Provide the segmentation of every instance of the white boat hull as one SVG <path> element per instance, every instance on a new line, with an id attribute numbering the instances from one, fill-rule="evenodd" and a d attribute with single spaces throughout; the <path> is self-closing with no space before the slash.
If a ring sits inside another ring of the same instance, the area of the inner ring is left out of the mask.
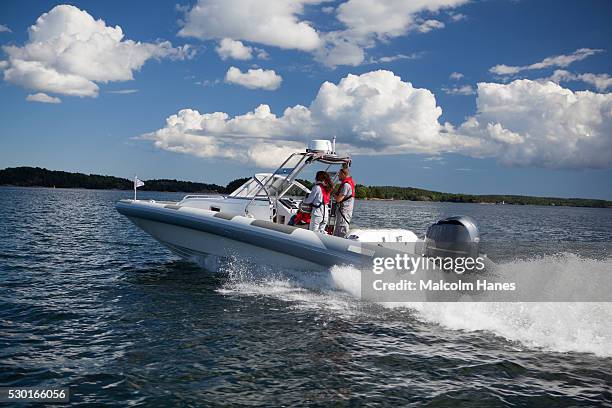
<path id="1" fill-rule="evenodd" d="M 211 255 L 221 258 L 243 259 L 258 264 L 272 264 L 277 267 L 296 269 L 318 270 L 325 269 L 322 265 L 276 251 L 272 251 L 261 247 L 223 237 L 209 233 L 179 226 L 135 217 L 128 217 L 132 222 L 174 253 L 188 260 L 202 260 Z"/>
<path id="2" fill-rule="evenodd" d="M 259 264 L 296 269 L 312 270 L 329 268 L 334 265 L 372 266 L 372 258 L 393 256 L 398 253 L 397 248 L 389 249 L 379 244 L 356 241 L 317 233 L 304 229 L 246 217 L 179 205 L 149 201 L 121 200 L 117 205 L 117 210 L 154 238 L 177 254 L 185 258 L 215 256 L 222 258 L 239 259 Z M 415 246 L 415 242 L 404 242 L 406 252 L 412 252 Z"/>

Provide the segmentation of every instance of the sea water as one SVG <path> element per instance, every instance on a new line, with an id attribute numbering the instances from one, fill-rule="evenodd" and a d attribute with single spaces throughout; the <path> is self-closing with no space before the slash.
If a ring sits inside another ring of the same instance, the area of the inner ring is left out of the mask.
<path id="1" fill-rule="evenodd" d="M 273 270 L 265 266 L 255 267 L 237 260 L 226 262 L 210 259 L 187 262 L 176 257 L 116 212 L 113 204 L 130 192 L 50 189 L 0 188 L 0 386 L 70 387 L 72 403 L 113 405 L 184 406 L 227 404 L 368 404 L 454 406 L 581 406 L 612 405 L 612 303 L 372 303 L 359 298 L 360 278 L 354 269 L 340 265 L 322 273 Z M 609 245 L 612 240 L 612 209 L 600 209 L 443 203 L 359 201 L 356 205 L 354 222 L 361 227 L 409 228 L 422 237 L 428 225 L 445 215 L 470 214 L 480 225 L 484 250 L 499 264 L 501 274 L 513 277 L 547 274 L 560 282 L 580 280 L 587 283 L 595 276 L 612 273 Z M 180 199 L 180 193 L 140 193 L 141 198 Z"/>

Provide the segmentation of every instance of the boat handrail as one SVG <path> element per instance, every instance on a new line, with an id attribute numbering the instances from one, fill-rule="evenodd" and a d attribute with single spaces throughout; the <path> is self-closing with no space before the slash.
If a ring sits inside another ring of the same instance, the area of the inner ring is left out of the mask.
<path id="1" fill-rule="evenodd" d="M 269 193 L 264 184 L 258 179 L 256 175 L 254 175 L 253 179 L 261 186 L 260 190 L 263 189 L 266 194 L 266 196 L 270 205 L 272 205 L 272 201 L 270 197 Z M 256 193 L 253 197 L 245 207 L 244 210 L 245 214 L 248 214 L 248 209 L 249 207 L 258 196 Z"/>
<path id="2" fill-rule="evenodd" d="M 263 183 L 258 179 L 256 174 L 253 178 L 259 185 L 259 190 L 256 191 L 253 197 L 244 210 L 248 215 L 248 209 L 256 197 L 260 197 L 259 193 L 263 190 L 270 205 L 275 205 L 266 186 L 273 184 L 277 177 L 282 178 L 284 177 L 284 181 L 290 183 L 282 192 L 276 191 L 276 195 L 274 201 L 278 206 L 278 199 L 288 192 L 295 182 L 300 188 L 306 188 L 296 180 L 297 176 L 303 169 L 307 165 L 313 161 L 320 161 L 328 165 L 326 172 L 331 165 L 344 163 L 350 165 L 350 157 L 341 157 L 334 155 L 333 158 L 323 155 L 308 153 L 305 154 L 300 152 L 291 155 L 279 166 L 275 172 L 265 179 Z M 279 174 L 279 170 L 283 169 L 284 167 L 294 156 L 303 156 L 287 175 Z"/>
<path id="3" fill-rule="evenodd" d="M 210 198 L 214 198 L 218 196 L 213 195 L 195 194 L 190 194 L 183 197 L 183 200 L 188 199 L 199 199 Z M 223 196 L 222 194 L 221 196 Z"/>

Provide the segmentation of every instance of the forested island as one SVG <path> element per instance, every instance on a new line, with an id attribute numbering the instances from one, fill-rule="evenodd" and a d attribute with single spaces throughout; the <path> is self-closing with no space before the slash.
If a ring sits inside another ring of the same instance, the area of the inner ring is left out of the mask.
<path id="1" fill-rule="evenodd" d="M 16 167 L 0 170 L 0 185 L 5 186 L 73 188 L 95 189 L 128 190 L 133 189 L 133 180 L 118 177 L 50 170 L 37 167 Z M 152 180 L 145 180 L 145 185 L 139 188 L 140 191 L 156 191 L 198 193 L 225 193 L 225 187 L 214 184 L 210 184 L 163 179 L 156 179 Z"/>
<path id="2" fill-rule="evenodd" d="M 447 193 L 427 190 L 410 187 L 356 185 L 356 198 L 375 200 L 405 200 L 468 203 L 499 204 L 561 206 L 612 208 L 612 201 L 592 199 L 572 198 L 537 197 L 512 195 L 478 195 Z M 100 189 L 133 190 L 133 180 L 111 176 L 55 171 L 37 167 L 16 167 L 0 170 L 0 186 L 39 187 Z M 138 190 L 147 191 L 229 194 L 248 179 L 240 178 L 230 182 L 225 186 L 213 184 L 163 179 L 144 180 L 146 184 Z M 310 188 L 311 183 L 304 180 L 299 180 Z"/>

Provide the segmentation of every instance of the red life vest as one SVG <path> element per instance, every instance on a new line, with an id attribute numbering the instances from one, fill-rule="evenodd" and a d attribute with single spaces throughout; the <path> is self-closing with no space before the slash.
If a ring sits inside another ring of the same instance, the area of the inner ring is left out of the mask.
<path id="1" fill-rule="evenodd" d="M 303 211 L 298 211 L 298 213 L 297 213 L 294 221 L 294 225 L 303 225 L 308 224 L 310 223 L 311 215 L 310 213 L 302 212 Z"/>
<path id="2" fill-rule="evenodd" d="M 348 200 L 349 199 L 354 197 L 356 192 L 355 189 L 355 184 L 353 179 L 350 176 L 342 180 L 342 184 L 346 183 L 347 185 L 348 183 L 351 188 L 351 193 L 349 196 L 345 196 L 342 201 L 343 202 Z"/>
<path id="3" fill-rule="evenodd" d="M 330 203 L 330 195 L 331 191 L 325 189 L 321 184 L 317 183 L 316 185 L 320 188 L 322 193 L 323 201 L 317 205 L 313 204 L 309 205 L 313 208 L 319 208 Z"/>
<path id="4" fill-rule="evenodd" d="M 328 205 L 330 202 L 330 190 L 325 189 L 322 185 L 319 185 L 320 189 L 321 188 L 323 199 L 323 203 L 324 205 Z"/>

